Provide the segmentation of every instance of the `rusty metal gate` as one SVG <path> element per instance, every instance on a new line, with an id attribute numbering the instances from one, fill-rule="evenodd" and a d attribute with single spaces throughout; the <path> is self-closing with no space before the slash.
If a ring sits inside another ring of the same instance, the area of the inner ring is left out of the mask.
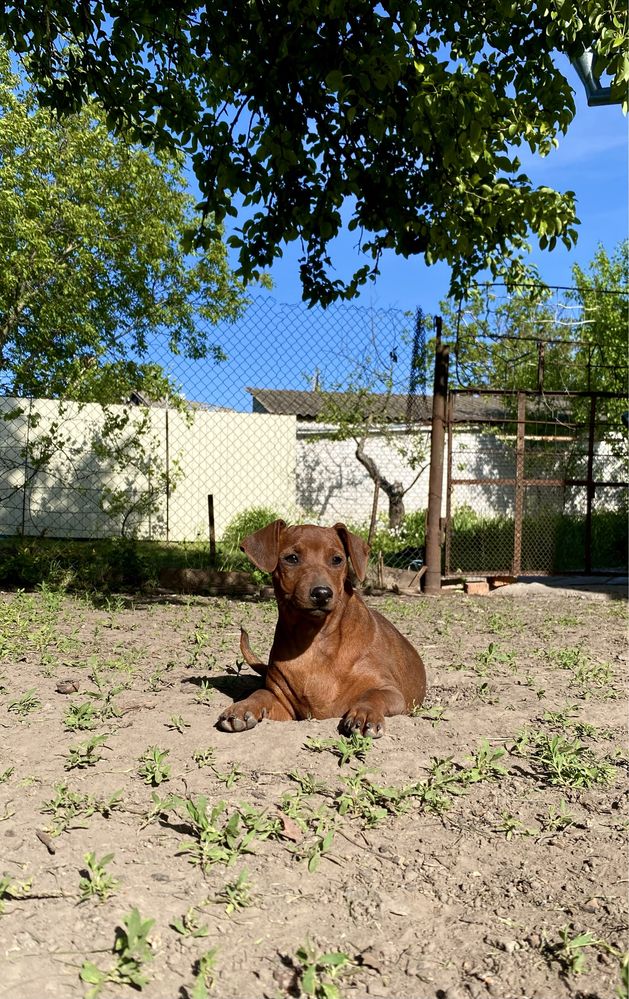
<path id="1" fill-rule="evenodd" d="M 626 433 L 622 432 L 621 410 L 628 405 L 626 397 L 610 393 L 510 391 L 459 389 L 449 392 L 447 412 L 447 482 L 444 577 L 501 574 L 514 576 L 627 569 L 627 524 Z"/>

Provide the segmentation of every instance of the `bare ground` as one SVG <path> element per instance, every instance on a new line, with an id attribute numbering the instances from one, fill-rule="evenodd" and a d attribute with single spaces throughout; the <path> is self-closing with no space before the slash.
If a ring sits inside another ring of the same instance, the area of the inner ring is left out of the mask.
<path id="1" fill-rule="evenodd" d="M 628 797 L 625 694 L 626 605 L 623 600 L 557 595 L 370 599 L 412 640 L 425 658 L 430 686 L 422 715 L 389 719 L 386 737 L 342 765 L 332 746 L 309 749 L 308 740 L 337 740 L 336 722 L 264 723 L 250 733 L 230 735 L 213 727 L 222 708 L 257 681 L 237 668 L 238 624 L 246 622 L 255 650 L 264 655 L 270 644 L 275 616 L 274 604 L 197 598 L 111 598 L 105 606 L 48 592 L 0 595 L 0 996 L 72 998 L 88 994 L 94 980 L 102 996 L 124 996 L 134 973 L 145 997 L 276 997 L 299 994 L 466 999 L 486 996 L 603 999 L 622 994 L 622 954 L 627 951 L 627 874 L 625 860 Z M 135 908 L 151 925 L 147 943 L 126 941 L 117 929 Z M 87 854 L 112 857 L 85 887 Z M 154 746 L 153 766 L 141 777 L 139 758 Z M 344 954 L 339 968 L 316 959 L 329 952 Z M 57 693 L 59 681 L 76 681 L 78 692 Z M 226 808 L 209 823 L 203 819 L 222 800 Z M 84 746 L 91 737 L 102 735 L 106 743 Z M 107 874 L 117 882 L 107 896 Z"/>

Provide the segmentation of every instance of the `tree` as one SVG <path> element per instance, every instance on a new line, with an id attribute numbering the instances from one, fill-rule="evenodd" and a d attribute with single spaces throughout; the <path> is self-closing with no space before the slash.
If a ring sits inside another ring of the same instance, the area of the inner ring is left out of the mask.
<path id="1" fill-rule="evenodd" d="M 355 444 L 355 457 L 364 468 L 378 490 L 382 490 L 388 498 L 388 527 L 394 530 L 403 526 L 406 511 L 404 498 L 427 468 L 425 436 L 413 431 L 413 407 L 417 402 L 417 389 L 425 385 L 427 358 L 424 337 L 424 315 L 417 309 L 413 338 L 404 330 L 401 336 L 400 350 L 409 356 L 411 376 L 403 394 L 397 392 L 399 373 L 398 349 L 394 347 L 385 359 L 380 353 L 378 331 L 372 328 L 369 347 L 355 364 L 346 384 L 336 387 L 337 391 L 321 391 L 323 404 L 317 419 L 319 423 L 330 425 L 335 429 L 325 435 L 334 440 L 353 440 Z M 374 435 L 407 464 L 413 476 L 406 485 L 399 479 L 391 481 L 384 472 L 382 466 L 368 449 Z M 402 377 L 408 376 L 404 369 Z"/>
<path id="2" fill-rule="evenodd" d="M 495 286 L 473 286 L 462 300 L 440 302 L 445 334 L 455 348 L 454 377 L 464 387 L 504 389 L 534 389 L 542 391 L 589 391 L 627 394 L 627 311 L 629 304 L 629 240 L 624 240 L 610 254 L 600 243 L 588 269 L 573 265 L 574 287 L 557 296 L 553 289 L 540 285 L 525 285 L 511 290 Z"/>
<path id="3" fill-rule="evenodd" d="M 207 223 L 194 237 L 198 246 L 215 237 L 225 218 L 242 206 L 245 216 L 230 242 L 238 249 L 241 278 L 248 280 L 282 254 L 282 244 L 298 239 L 302 245 L 301 274 L 304 296 L 311 304 L 351 296 L 377 269 L 384 249 L 451 264 L 453 290 L 464 288 L 472 275 L 488 267 L 496 276 L 510 257 L 512 278 L 522 277 L 522 256 L 532 236 L 551 250 L 559 239 L 569 248 L 576 238 L 574 195 L 534 186 L 521 169 L 516 150 L 523 145 L 545 156 L 567 129 L 575 113 L 572 91 L 553 58 L 558 51 L 574 58 L 588 48 L 596 51 L 598 70 L 611 76 L 613 96 L 626 101 L 626 10 L 619 0 L 583 0 L 579 3 L 494 0 L 472 5 L 442 0 L 347 0 L 301 0 L 204 4 L 189 0 L 166 5 L 152 0 L 89 0 L 28 1 L 0 7 L 0 28 L 14 52 L 28 59 L 42 102 L 63 113 L 77 112 L 91 96 L 103 103 L 110 127 L 130 129 L 146 144 L 185 150 L 192 158 Z M 332 241 L 345 226 L 356 231 L 367 261 L 347 282 L 333 275 Z"/>
<path id="4" fill-rule="evenodd" d="M 194 257 L 186 257 L 182 245 L 184 230 L 195 223 L 194 200 L 187 194 L 180 156 L 154 155 L 108 132 L 102 112 L 91 104 L 59 123 L 47 109 L 38 109 L 33 89 L 11 72 L 7 51 L 0 49 L 0 250 L 4 264 L 0 272 L 0 390 L 3 394 L 113 403 L 125 400 L 133 389 L 150 401 L 177 393 L 154 358 L 172 352 L 221 360 L 221 348 L 209 340 L 205 331 L 220 318 L 234 319 L 243 310 L 243 290 L 228 269 L 225 246 L 216 238 Z M 148 361 L 151 337 L 163 339 Z M 205 320 L 199 331 L 199 315 Z"/>

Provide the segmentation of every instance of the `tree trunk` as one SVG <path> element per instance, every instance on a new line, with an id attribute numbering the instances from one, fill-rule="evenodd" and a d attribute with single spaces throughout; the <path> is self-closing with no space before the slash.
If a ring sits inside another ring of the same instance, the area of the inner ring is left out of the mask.
<path id="1" fill-rule="evenodd" d="M 398 481 L 392 483 L 386 479 L 379 469 L 375 461 L 365 453 L 364 448 L 366 437 L 364 436 L 357 441 L 355 454 L 357 459 L 367 471 L 373 482 L 377 484 L 386 493 L 389 503 L 389 529 L 400 527 L 403 523 L 405 514 L 404 497 L 406 491 L 402 483 Z"/>

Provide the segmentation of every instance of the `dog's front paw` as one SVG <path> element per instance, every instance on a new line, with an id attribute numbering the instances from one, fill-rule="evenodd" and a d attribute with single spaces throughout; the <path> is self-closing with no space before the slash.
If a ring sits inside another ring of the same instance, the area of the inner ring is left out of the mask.
<path id="1" fill-rule="evenodd" d="M 343 718 L 341 722 L 341 730 L 345 735 L 360 734 L 374 738 L 380 738 L 384 733 L 384 717 L 372 708 L 368 706 L 357 706 L 349 710 Z"/>
<path id="2" fill-rule="evenodd" d="M 238 704 L 234 704 L 220 715 L 217 721 L 217 725 L 221 730 L 229 732 L 239 732 L 252 729 L 261 720 L 266 716 L 266 711 L 262 710 L 261 717 L 257 718 L 251 710 L 239 708 Z"/>

